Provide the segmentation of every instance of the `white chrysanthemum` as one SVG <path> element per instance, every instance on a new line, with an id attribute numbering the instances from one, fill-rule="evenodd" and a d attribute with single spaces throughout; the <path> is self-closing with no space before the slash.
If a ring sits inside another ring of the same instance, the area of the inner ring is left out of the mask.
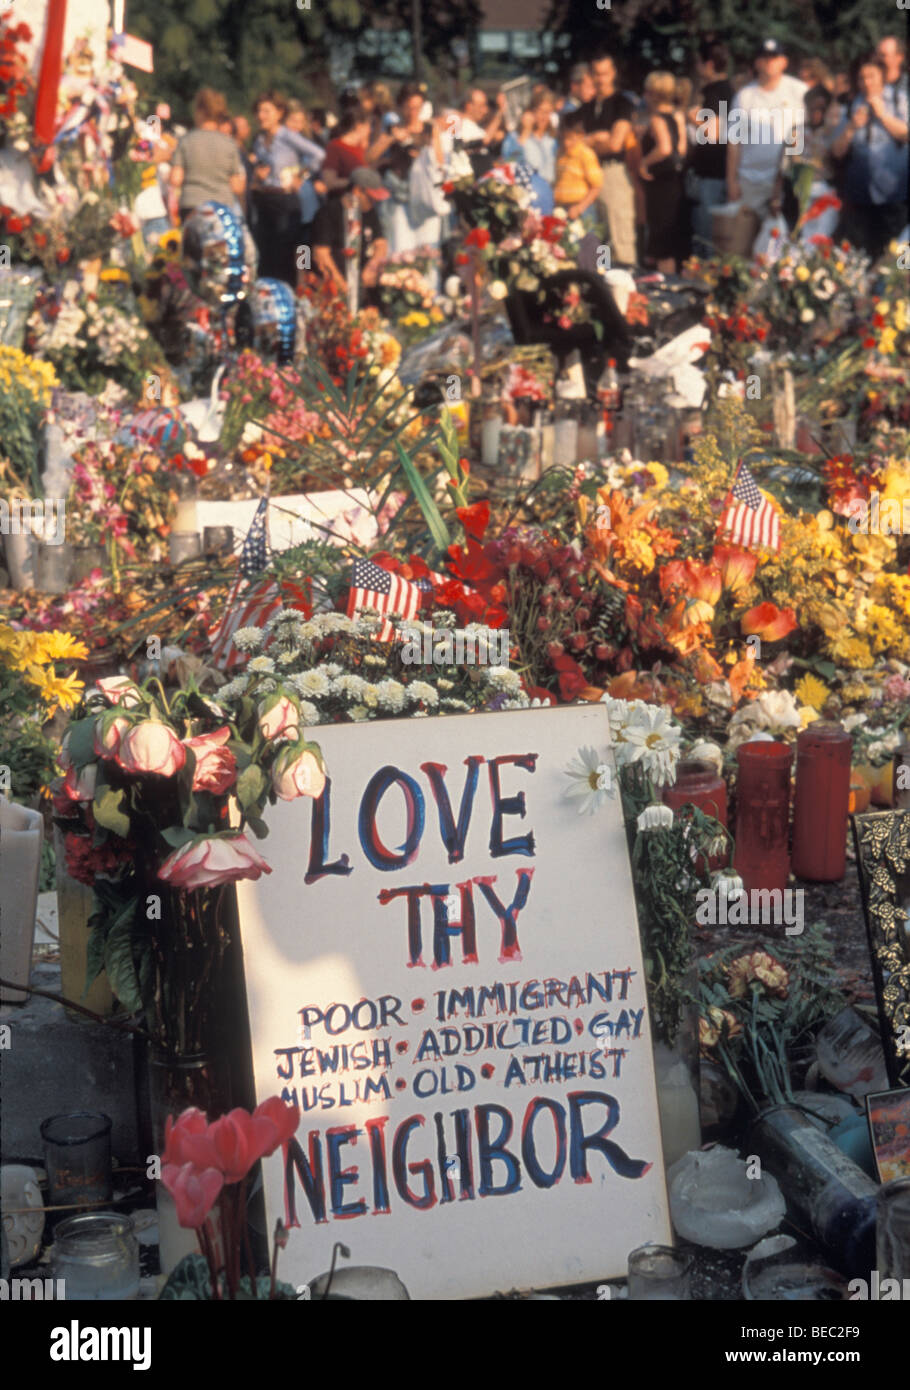
<path id="1" fill-rule="evenodd" d="M 386 665 L 386 658 L 377 654 L 367 652 L 363 657 L 363 665 L 373 667 L 382 667 Z"/>
<path id="2" fill-rule="evenodd" d="M 344 668 L 339 663 L 333 662 L 321 663 L 317 669 L 322 671 L 327 678 L 331 680 L 342 674 Z"/>
<path id="3" fill-rule="evenodd" d="M 404 710 L 406 702 L 406 687 L 392 678 L 386 678 L 376 684 L 375 688 L 380 708 L 391 713 L 398 713 Z"/>
<path id="4" fill-rule="evenodd" d="M 438 693 L 434 687 L 423 681 L 413 681 L 406 688 L 409 700 L 413 703 L 423 703 L 434 707 L 438 704 L 439 698 Z"/>
<path id="5" fill-rule="evenodd" d="M 377 686 L 368 682 L 364 682 L 361 694 L 361 701 L 365 706 L 371 710 L 379 709 L 380 703 L 379 692 Z"/>
<path id="6" fill-rule="evenodd" d="M 242 696 L 245 692 L 249 684 L 249 678 L 244 674 L 235 678 L 221 687 L 218 692 L 219 700 L 224 700 L 231 701 Z"/>
<path id="7" fill-rule="evenodd" d="M 617 761 L 621 766 L 639 764 L 656 785 L 672 784 L 675 780 L 681 729 L 671 723 L 669 711 L 663 707 L 642 704 L 622 731 L 622 739 L 618 742 L 616 750 Z"/>
<path id="8" fill-rule="evenodd" d="M 465 712 L 469 712 L 472 707 L 466 702 L 460 698 L 448 696 L 442 699 L 441 703 L 443 707 L 454 711 Z"/>
<path id="9" fill-rule="evenodd" d="M 238 650 L 247 652 L 258 650 L 264 640 L 265 634 L 260 628 L 250 626 L 237 629 L 233 636 L 233 644 Z"/>
<path id="10" fill-rule="evenodd" d="M 275 669 L 275 662 L 269 656 L 258 656 L 250 660 L 246 669 L 251 674 L 262 674 L 269 675 L 274 673 Z"/>
<path id="11" fill-rule="evenodd" d="M 372 712 L 363 705 L 355 705 L 350 708 L 347 713 L 350 720 L 354 722 L 365 722 L 373 717 Z"/>
<path id="12" fill-rule="evenodd" d="M 300 716 L 303 724 L 309 726 L 321 723 L 322 716 L 320 712 L 312 702 L 306 699 L 301 699 L 299 704 Z"/>
<path id="13" fill-rule="evenodd" d="M 524 691 L 519 691 L 518 694 L 503 701 L 501 705 L 501 710 L 512 710 L 527 709 L 529 705 L 528 697 Z"/>
<path id="14" fill-rule="evenodd" d="M 346 672 L 332 680 L 330 687 L 330 694 L 353 700 L 360 701 L 362 690 L 365 683 L 361 677 L 353 673 Z"/>
<path id="15" fill-rule="evenodd" d="M 275 680 L 269 677 L 267 677 L 258 684 L 258 692 L 261 694 L 268 694 L 273 692 L 279 688 Z"/>
<path id="16" fill-rule="evenodd" d="M 644 808 L 637 818 L 636 824 L 639 832 L 649 832 L 654 830 L 667 829 L 671 828 L 673 824 L 673 812 L 669 807 L 660 803 L 654 803 Z"/>
<path id="17" fill-rule="evenodd" d="M 295 683 L 296 687 L 301 694 L 317 699 L 329 695 L 331 684 L 324 671 L 317 667 L 297 674 Z"/>
<path id="18" fill-rule="evenodd" d="M 517 673 L 507 666 L 492 666 L 485 669 L 486 680 L 497 690 L 511 695 L 521 689 L 521 681 Z"/>
<path id="19" fill-rule="evenodd" d="M 615 795 L 615 784 L 611 767 L 594 748 L 584 747 L 578 750 L 578 755 L 564 771 L 573 780 L 566 793 L 567 798 L 579 801 L 578 814 L 592 814 L 602 807 L 608 798 Z"/>
<path id="20" fill-rule="evenodd" d="M 278 664 L 284 666 L 290 665 L 297 660 L 297 653 L 294 651 L 284 651 L 278 653 L 275 659 Z"/>
<path id="21" fill-rule="evenodd" d="M 279 607 L 270 614 L 265 624 L 266 629 L 271 630 L 278 625 L 289 620 L 296 621 L 300 619 L 300 612 L 296 610 Z"/>

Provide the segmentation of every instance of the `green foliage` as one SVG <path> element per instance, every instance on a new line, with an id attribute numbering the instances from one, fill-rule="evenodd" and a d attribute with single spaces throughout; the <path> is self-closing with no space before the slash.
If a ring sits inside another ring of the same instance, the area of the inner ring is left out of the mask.
<path id="1" fill-rule="evenodd" d="M 170 1274 L 158 1299 L 165 1301 L 209 1301 L 213 1299 L 212 1284 L 207 1262 L 200 1253 L 192 1253 L 183 1257 Z M 268 1300 L 270 1296 L 271 1282 L 268 1275 L 258 1276 L 254 1290 L 249 1276 L 244 1275 L 239 1281 L 237 1298 L 242 1301 Z M 276 1280 L 274 1298 L 280 1301 L 296 1300 L 297 1294 L 293 1286 Z M 221 1291 L 222 1297 L 226 1297 L 226 1290 L 222 1287 Z"/>

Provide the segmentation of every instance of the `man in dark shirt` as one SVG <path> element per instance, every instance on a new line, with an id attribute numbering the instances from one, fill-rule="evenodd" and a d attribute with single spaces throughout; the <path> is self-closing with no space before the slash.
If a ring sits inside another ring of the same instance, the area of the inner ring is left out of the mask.
<path id="1" fill-rule="evenodd" d="M 383 236 L 376 204 L 389 196 L 377 171 L 366 167 L 353 169 L 350 177 L 351 191 L 327 197 L 315 215 L 313 226 L 314 268 L 347 296 L 354 312 L 361 297 L 356 291 L 360 285 L 369 292 L 375 289 L 380 268 L 387 255 L 387 243 Z M 361 298 L 368 304 L 372 295 L 368 293 Z"/>
<path id="2" fill-rule="evenodd" d="M 627 97 L 617 89 L 617 71 L 613 58 L 602 54 L 591 63 L 596 97 L 580 106 L 580 115 L 589 143 L 601 161 L 603 180 L 600 201 L 604 208 L 612 249 L 612 265 L 634 267 L 636 259 L 635 212 L 633 185 L 626 165 L 626 151 L 634 136 L 632 130 L 633 107 Z"/>
<path id="3" fill-rule="evenodd" d="M 726 146 L 720 142 L 718 116 L 728 113 L 735 93 L 727 75 L 729 63 L 728 52 L 724 45 L 715 41 L 707 41 L 701 45 L 698 68 L 701 85 L 701 99 L 699 108 L 688 114 L 695 129 L 695 142 L 690 154 L 690 165 L 695 182 L 696 202 L 693 211 L 693 234 L 696 253 L 708 256 L 713 250 L 712 227 L 712 209 L 726 201 Z"/>

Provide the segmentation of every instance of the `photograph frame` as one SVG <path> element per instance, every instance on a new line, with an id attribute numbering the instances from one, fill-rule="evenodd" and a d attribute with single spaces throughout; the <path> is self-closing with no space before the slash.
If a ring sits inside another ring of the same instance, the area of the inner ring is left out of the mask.
<path id="1" fill-rule="evenodd" d="M 876 1171 L 879 1182 L 884 1183 L 910 1177 L 910 1089 L 903 1087 L 883 1092 L 871 1093 L 865 1097 L 867 1122 L 869 1129 L 870 1142 L 875 1163 Z M 882 1137 L 876 1133 L 875 1105 L 876 1101 L 881 1105 L 902 1101 L 908 1126 L 908 1136 L 906 1156 L 897 1158 L 904 1170 L 889 1175 L 882 1153 Z"/>
<path id="2" fill-rule="evenodd" d="M 910 933 L 907 929 L 908 907 L 902 898 L 901 880 L 910 876 L 910 810 L 885 810 L 852 817 L 857 862 L 880 1021 L 882 1043 L 890 1082 L 893 1088 L 910 1088 L 910 1048 L 907 1044 L 910 1021 Z"/>

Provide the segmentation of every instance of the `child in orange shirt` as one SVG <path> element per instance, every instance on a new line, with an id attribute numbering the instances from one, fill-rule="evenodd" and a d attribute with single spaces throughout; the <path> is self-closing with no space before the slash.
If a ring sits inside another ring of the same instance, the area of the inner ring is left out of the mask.
<path id="1" fill-rule="evenodd" d="M 556 206 L 564 207 L 570 218 L 582 218 L 589 227 L 596 221 L 596 212 L 592 209 L 602 189 L 603 173 L 597 156 L 585 140 L 583 122 L 579 111 L 573 111 L 563 116 L 560 128 L 560 141 L 556 164 L 556 181 L 554 189 L 554 199 Z"/>

